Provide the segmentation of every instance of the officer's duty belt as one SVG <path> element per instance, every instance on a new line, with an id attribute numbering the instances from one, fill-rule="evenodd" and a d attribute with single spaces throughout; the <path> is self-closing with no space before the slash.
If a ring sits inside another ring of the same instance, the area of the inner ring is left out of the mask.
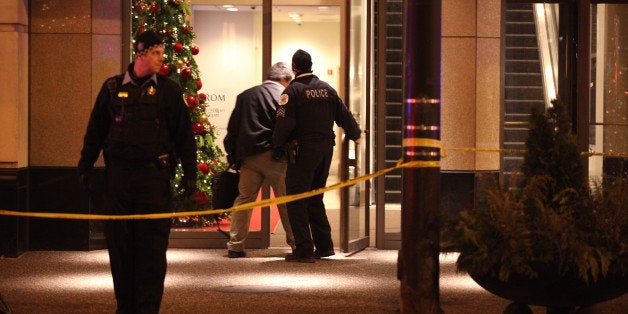
<path id="1" fill-rule="evenodd" d="M 157 160 L 131 160 L 114 158 L 109 160 L 108 163 L 110 166 L 125 169 L 140 169 L 157 168 Z"/>

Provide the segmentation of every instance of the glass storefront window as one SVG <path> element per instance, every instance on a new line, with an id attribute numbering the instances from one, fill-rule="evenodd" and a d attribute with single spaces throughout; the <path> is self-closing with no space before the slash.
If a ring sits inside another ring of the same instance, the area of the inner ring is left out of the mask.
<path id="1" fill-rule="evenodd" d="M 625 154 L 628 150 L 628 86 L 628 31 L 628 4 L 598 4 L 592 6 L 591 75 L 590 130 L 589 142 L 591 151 L 608 154 L 604 156 L 591 156 L 589 163 L 589 170 L 590 176 L 617 175 L 621 170 L 626 171 L 626 157 L 612 156 L 612 154 Z"/>

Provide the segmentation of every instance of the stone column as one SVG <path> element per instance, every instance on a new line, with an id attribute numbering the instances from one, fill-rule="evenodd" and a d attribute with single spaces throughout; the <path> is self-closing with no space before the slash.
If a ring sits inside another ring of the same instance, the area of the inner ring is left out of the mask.
<path id="1" fill-rule="evenodd" d="M 0 69 L 0 86 L 2 86 L 0 94 L 0 209 L 25 211 L 27 194 L 26 168 L 28 164 L 28 96 L 28 56 L 29 52 L 28 41 L 28 0 L 5 0 L 0 5 Z M 15 257 L 28 249 L 28 225 L 26 219 L 6 216 L 0 216 L 0 256 Z"/>

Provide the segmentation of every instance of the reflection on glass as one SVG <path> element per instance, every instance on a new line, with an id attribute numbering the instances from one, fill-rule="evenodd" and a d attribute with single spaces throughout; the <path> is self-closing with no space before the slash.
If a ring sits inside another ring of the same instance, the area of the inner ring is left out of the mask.
<path id="1" fill-rule="evenodd" d="M 598 4 L 592 5 L 593 15 L 591 50 L 591 70 L 592 86 L 591 107 L 590 150 L 595 152 L 614 153 L 628 153 L 628 102 L 628 31 L 628 4 Z M 625 162 L 625 158 L 609 156 L 595 156 L 590 158 L 589 165 L 590 176 L 598 176 L 610 174 L 614 175 L 618 173 Z"/>
<path id="2" fill-rule="evenodd" d="M 367 33 L 367 15 L 365 1 L 357 0 L 351 0 L 351 15 L 349 33 L 349 50 L 350 54 L 349 65 L 349 94 L 348 105 L 362 129 L 366 128 L 367 124 L 365 110 L 366 102 L 369 97 L 367 87 L 369 83 L 366 75 L 367 57 L 366 37 Z M 348 216 L 349 224 L 349 241 L 365 237 L 369 232 L 366 217 L 367 201 L 366 183 L 363 181 L 349 187 L 349 212 Z M 366 160 L 366 146 L 368 142 L 363 134 L 360 144 L 356 145 L 353 141 L 349 142 L 348 157 L 350 162 L 349 173 L 349 179 L 354 179 L 367 173 Z"/>

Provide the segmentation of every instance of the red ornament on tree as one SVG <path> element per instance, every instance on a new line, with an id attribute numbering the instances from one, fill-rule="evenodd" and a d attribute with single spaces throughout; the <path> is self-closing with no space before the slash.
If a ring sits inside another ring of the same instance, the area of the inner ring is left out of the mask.
<path id="1" fill-rule="evenodd" d="M 191 77 L 191 70 L 189 68 L 185 68 L 181 70 L 181 74 L 180 72 L 182 78 L 187 78 Z"/>
<path id="2" fill-rule="evenodd" d="M 198 46 L 194 45 L 191 49 L 191 53 L 194 55 L 196 55 L 200 52 L 200 48 Z"/>
<path id="3" fill-rule="evenodd" d="M 159 13 L 158 12 L 158 8 L 157 6 L 153 4 L 153 5 L 150 6 L 150 11 L 155 14 Z"/>
<path id="4" fill-rule="evenodd" d="M 202 93 L 200 93 L 199 92 L 198 97 L 201 103 L 204 103 L 207 99 L 207 98 L 206 94 Z"/>
<path id="5" fill-rule="evenodd" d="M 171 70 L 169 65 L 164 63 L 163 63 L 160 68 L 159 73 L 160 74 L 164 76 L 165 76 L 169 75 Z"/>
<path id="6" fill-rule="evenodd" d="M 192 127 L 193 131 L 194 134 L 199 135 L 204 135 L 206 132 L 204 127 L 203 124 L 199 123 L 194 123 Z"/>
<path id="7" fill-rule="evenodd" d="M 187 34 L 188 34 L 191 28 L 191 27 L 187 25 L 183 25 L 181 29 L 182 31 L 182 33 Z"/>
<path id="8" fill-rule="evenodd" d="M 198 164 L 198 167 L 199 171 L 206 175 L 210 172 L 210 168 L 206 163 L 202 162 Z"/>
<path id="9" fill-rule="evenodd" d="M 189 95 L 186 100 L 186 102 L 189 108 L 194 109 L 198 106 L 198 99 L 192 95 Z"/>
<path id="10" fill-rule="evenodd" d="M 173 46 L 173 50 L 177 53 L 179 53 L 183 51 L 184 50 L 184 46 L 180 43 L 175 43 Z"/>
<path id="11" fill-rule="evenodd" d="M 203 192 L 199 191 L 197 191 L 195 196 L 197 204 L 202 205 L 207 203 L 209 199 L 207 195 Z"/>
<path id="12" fill-rule="evenodd" d="M 215 166 L 219 166 L 218 162 L 215 160 L 210 160 L 210 163 L 214 165 Z M 211 172 L 215 174 L 217 172 L 212 168 L 210 168 Z"/>
<path id="13" fill-rule="evenodd" d="M 172 36 L 169 29 L 165 28 L 163 29 L 164 37 L 167 38 L 171 38 Z"/>
<path id="14" fill-rule="evenodd" d="M 200 90 L 202 87 L 203 86 L 202 83 L 201 79 L 199 79 L 196 81 L 197 85 L 197 90 Z"/>

